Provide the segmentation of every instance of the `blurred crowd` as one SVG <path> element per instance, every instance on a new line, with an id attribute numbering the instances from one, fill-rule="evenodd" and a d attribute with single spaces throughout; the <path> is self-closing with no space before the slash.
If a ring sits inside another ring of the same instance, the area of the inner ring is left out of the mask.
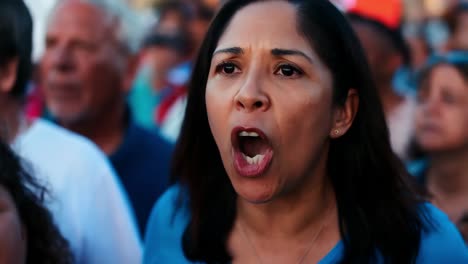
<path id="1" fill-rule="evenodd" d="M 41 242 L 51 245 L 50 253 L 41 257 L 53 259 L 51 263 L 73 262 L 82 263 L 138 263 L 142 261 L 146 229 L 153 205 L 170 184 L 171 154 L 182 126 L 188 94 L 187 84 L 191 77 L 192 65 L 211 20 L 222 1 L 184 0 L 163 0 L 143 3 L 137 10 L 124 0 L 58 0 L 47 16 L 46 29 L 43 35 L 44 49 L 36 62 L 32 60 L 32 32 L 35 21 L 21 0 L 0 0 L 0 135 L 4 144 L 9 145 L 14 153 L 0 147 L 0 204 L 12 200 L 21 223 L 15 232 L 11 226 L 11 245 L 18 243 L 17 249 L 5 250 L 14 256 L 1 255 L 0 263 L 16 263 L 18 254 L 34 263 L 35 236 L 51 236 Z M 412 14 L 401 0 L 356 0 L 352 1 L 334 1 L 346 13 L 364 48 L 386 117 L 393 149 L 406 164 L 415 181 L 428 192 L 428 199 L 445 212 L 468 242 L 468 1 L 448 1 L 433 14 Z M 22 198 L 17 196 L 32 184 L 25 182 L 12 188 L 8 178 L 19 177 L 17 181 L 24 181 L 28 173 L 48 189 L 50 196 L 37 191 L 34 200 L 45 213 L 44 221 L 24 211 Z M 58 227 L 45 234 L 33 232 L 36 219 L 46 228 Z M 8 169 L 6 165 L 18 163 L 13 159 L 22 159 L 25 172 L 21 168 Z M 142 6 L 155 19 L 139 20 Z"/>

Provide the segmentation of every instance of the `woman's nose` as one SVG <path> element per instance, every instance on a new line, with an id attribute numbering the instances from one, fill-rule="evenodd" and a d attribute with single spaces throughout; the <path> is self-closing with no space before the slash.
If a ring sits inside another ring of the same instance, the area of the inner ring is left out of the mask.
<path id="1" fill-rule="evenodd" d="M 263 112 L 268 110 L 270 106 L 270 100 L 264 89 L 262 82 L 259 79 L 249 78 L 242 86 L 236 96 L 235 99 L 236 108 L 239 110 L 249 112 L 258 111 L 258 110 Z"/>

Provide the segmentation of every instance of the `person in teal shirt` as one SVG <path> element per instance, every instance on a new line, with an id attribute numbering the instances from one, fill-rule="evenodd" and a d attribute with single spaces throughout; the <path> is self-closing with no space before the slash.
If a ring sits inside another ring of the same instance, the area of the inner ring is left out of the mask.
<path id="1" fill-rule="evenodd" d="M 144 257 L 144 264 L 163 263 L 403 263 L 468 263 L 468 251 L 460 235 L 445 215 L 424 200 L 422 194 L 417 193 L 404 166 L 391 149 L 383 111 L 363 51 L 355 34 L 343 14 L 327 0 L 231 0 L 224 5 L 214 19 L 200 49 L 189 88 L 186 114 L 174 157 L 172 176 L 173 187 L 167 191 L 157 203 L 149 220 Z"/>

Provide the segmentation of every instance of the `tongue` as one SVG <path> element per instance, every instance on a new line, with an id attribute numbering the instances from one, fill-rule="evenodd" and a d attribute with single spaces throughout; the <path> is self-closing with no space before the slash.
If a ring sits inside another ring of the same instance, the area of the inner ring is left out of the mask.
<path id="1" fill-rule="evenodd" d="M 245 155 L 250 157 L 254 157 L 259 154 L 263 154 L 266 153 L 269 148 L 268 144 L 263 140 L 262 139 L 250 137 L 246 137 L 241 140 L 241 150 Z"/>

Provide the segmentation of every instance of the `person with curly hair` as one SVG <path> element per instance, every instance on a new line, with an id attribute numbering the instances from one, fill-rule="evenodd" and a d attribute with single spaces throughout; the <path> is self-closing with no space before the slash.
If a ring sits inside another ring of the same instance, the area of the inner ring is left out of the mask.
<path id="1" fill-rule="evenodd" d="M 43 203 L 47 194 L 47 190 L 31 175 L 24 170 L 22 166 L 21 161 L 11 150 L 7 145 L 0 141 L 0 232 L 2 235 L 0 241 L 0 263 L 20 264 L 25 263 L 58 263 L 62 264 L 73 263 L 72 255 L 69 249 L 68 243 L 63 237 L 54 223 L 51 214 L 45 207 Z"/>

